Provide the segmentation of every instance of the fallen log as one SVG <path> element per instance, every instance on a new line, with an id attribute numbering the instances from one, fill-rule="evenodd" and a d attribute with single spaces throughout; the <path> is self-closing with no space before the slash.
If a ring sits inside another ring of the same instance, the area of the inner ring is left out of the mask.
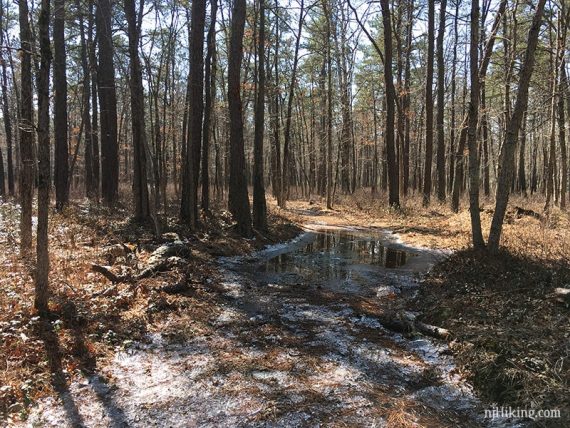
<path id="1" fill-rule="evenodd" d="M 417 332 L 427 336 L 445 340 L 451 337 L 450 331 L 446 329 L 419 321 L 414 315 L 407 313 L 399 313 L 395 314 L 391 314 L 376 316 L 381 325 L 387 329 L 395 332 L 407 334 Z"/>
<path id="2" fill-rule="evenodd" d="M 130 281 L 130 275 L 117 275 L 110 270 L 110 267 L 96 264 L 91 264 L 91 270 L 102 275 L 113 283 L 115 284 Z"/>
<path id="3" fill-rule="evenodd" d="M 147 261 L 148 265 L 136 275 L 125 274 L 127 275 L 118 275 L 111 271 L 111 267 L 96 264 L 92 264 L 91 270 L 102 275 L 114 284 L 129 282 L 135 282 L 150 277 L 159 272 L 167 271 L 171 265 L 178 263 L 182 258 L 186 258 L 190 256 L 190 250 L 187 245 L 180 241 L 174 241 L 174 242 L 162 245 L 152 252 Z"/>
<path id="4" fill-rule="evenodd" d="M 553 295 L 556 301 L 563 304 L 570 305 L 570 288 L 563 288 L 559 287 L 554 289 Z"/>

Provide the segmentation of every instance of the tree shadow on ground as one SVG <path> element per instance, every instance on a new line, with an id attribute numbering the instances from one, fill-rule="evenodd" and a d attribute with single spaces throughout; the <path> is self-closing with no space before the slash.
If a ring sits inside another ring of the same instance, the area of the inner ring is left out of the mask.
<path id="1" fill-rule="evenodd" d="M 89 349 L 86 343 L 82 325 L 77 316 L 77 311 L 75 303 L 63 296 L 58 296 L 59 299 L 64 299 L 62 303 L 63 310 L 63 326 L 70 334 L 72 339 L 71 354 L 79 362 L 79 369 L 89 382 L 89 386 L 101 404 L 107 416 L 112 422 L 112 426 L 122 427 L 127 425 L 123 410 L 116 404 L 113 392 L 105 383 L 101 381 L 102 377 L 98 373 L 96 365 L 96 358 Z M 64 354 L 58 333 L 49 320 L 43 320 L 40 326 L 39 335 L 44 344 L 51 374 L 51 383 L 63 405 L 68 422 L 75 427 L 81 427 L 85 426 L 84 420 L 74 396 L 74 392 L 70 390 L 64 366 Z"/>

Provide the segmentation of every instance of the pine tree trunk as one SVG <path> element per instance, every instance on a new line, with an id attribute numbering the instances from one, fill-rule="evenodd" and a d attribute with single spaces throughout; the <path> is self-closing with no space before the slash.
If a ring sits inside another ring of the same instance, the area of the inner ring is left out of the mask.
<path id="1" fill-rule="evenodd" d="M 392 37 L 391 18 L 389 0 L 382 0 L 381 3 L 384 28 L 384 78 L 386 90 L 386 127 L 385 131 L 388 171 L 389 205 L 394 208 L 399 208 L 400 204 L 399 195 L 399 173 L 395 150 L 394 133 L 395 109 L 396 93 L 393 81 L 392 70 Z"/>
<path id="2" fill-rule="evenodd" d="M 241 85 L 241 66 L 243 55 L 243 40 L 246 12 L 246 0 L 234 0 L 231 28 L 230 45 L 228 63 L 228 97 L 230 121 L 230 172 L 229 195 L 229 210 L 237 223 L 237 230 L 242 236 L 250 237 L 252 233 L 250 206 L 248 195 L 244 147 L 242 105 L 240 89 Z"/>
<path id="3" fill-rule="evenodd" d="M 20 177 L 19 192 L 21 209 L 20 224 L 20 253 L 23 257 L 29 255 L 32 250 L 32 207 L 34 172 L 34 130 L 32 102 L 33 98 L 32 85 L 32 66 L 31 62 L 32 50 L 32 35 L 29 22 L 29 13 L 27 0 L 20 0 L 19 5 L 19 16 L 21 51 L 20 76 L 21 80 L 20 89 L 20 122 L 19 126 L 20 132 Z"/>
<path id="4" fill-rule="evenodd" d="M 446 198 L 446 182 L 445 159 L 445 144 L 444 121 L 444 101 L 445 87 L 444 42 L 447 0 L 441 0 L 440 5 L 439 29 L 437 39 L 437 64 L 438 68 L 437 81 L 438 88 L 437 99 L 437 116 L 436 120 L 437 130 L 437 143 L 436 164 L 438 181 L 437 186 L 437 193 L 439 202 L 444 202 Z"/>
<path id="5" fill-rule="evenodd" d="M 216 30 L 217 0 L 211 0 L 211 4 L 210 25 L 207 37 L 207 52 L 205 62 L 205 94 L 204 117 L 202 135 L 202 177 L 201 175 L 202 194 L 201 207 L 205 212 L 209 212 L 209 197 L 210 189 L 209 166 L 210 140 L 213 133 L 212 122 L 211 120 L 214 108 L 216 93 L 216 79 L 217 69 L 216 46 Z"/>
<path id="6" fill-rule="evenodd" d="M 114 47 L 113 46 L 111 21 L 113 14 L 111 0 L 98 0 L 96 16 L 97 24 L 98 54 L 99 60 L 97 72 L 97 85 L 100 111 L 101 151 L 101 192 L 103 199 L 107 205 L 113 205 L 118 199 L 119 159 L 118 154 L 117 123 L 117 101 L 115 81 L 115 70 L 113 56 Z"/>
<path id="7" fill-rule="evenodd" d="M 257 50 L 258 62 L 257 97 L 255 107 L 255 116 L 254 120 L 255 124 L 254 135 L 254 166 L 253 189 L 253 226 L 258 230 L 267 230 L 266 205 L 264 179 L 264 164 L 263 147 L 265 104 L 265 0 L 259 0 L 259 25 L 258 46 Z"/>
<path id="8" fill-rule="evenodd" d="M 189 83 L 190 85 L 188 135 L 187 146 L 185 152 L 182 193 L 180 218 L 188 224 L 193 229 L 197 227 L 198 217 L 197 183 L 198 179 L 197 170 L 200 166 L 202 131 L 202 123 L 204 108 L 203 90 L 204 86 L 204 73 L 203 69 L 204 61 L 203 53 L 206 0 L 197 0 L 192 2 L 191 21 L 191 50 Z"/>
<path id="9" fill-rule="evenodd" d="M 496 204 L 490 231 L 488 243 L 488 250 L 492 253 L 498 252 L 504 217 L 508 202 L 511 185 L 514 175 L 514 159 L 520 126 L 528 104 L 528 94 L 530 82 L 534 68 L 535 56 L 545 3 L 546 0 L 539 0 L 529 33 L 525 57 L 520 74 L 518 91 L 514 111 L 507 125 L 507 130 L 501 152 L 497 183 Z"/>
<path id="10" fill-rule="evenodd" d="M 12 120 L 9 106 L 7 76 L 7 69 L 2 49 L 0 49 L 0 62 L 2 77 L 0 88 L 2 91 L 2 109 L 5 133 L 7 150 L 7 166 L 8 194 L 13 197 L 15 193 L 14 163 L 13 165 L 13 143 Z M 4 4 L 0 2 L 0 46 L 4 46 Z"/>
<path id="11" fill-rule="evenodd" d="M 434 60 L 435 6 L 435 1 L 428 1 L 428 29 L 427 66 L 425 90 L 426 133 L 424 177 L 423 188 L 423 205 L 428 206 L 430 202 L 432 182 L 432 169 L 433 147 L 433 78 Z"/>
<path id="12" fill-rule="evenodd" d="M 469 153 L 469 182 L 470 186 L 469 190 L 470 212 L 473 244 L 475 249 L 482 249 L 485 245 L 482 233 L 480 216 L 479 201 L 479 177 L 480 173 L 479 164 L 479 159 L 477 151 L 477 130 L 479 111 L 480 86 L 478 66 L 479 64 L 478 56 L 479 48 L 479 22 L 480 16 L 479 0 L 473 0 L 471 11 L 470 73 L 471 87 L 468 117 L 468 124 L 467 141 Z"/>
<path id="13" fill-rule="evenodd" d="M 51 57 L 49 31 L 50 5 L 50 0 L 42 0 L 38 19 L 40 50 L 40 68 L 37 80 L 38 112 L 38 124 L 37 128 L 38 138 L 38 214 L 36 255 L 37 259 L 35 282 L 35 308 L 42 316 L 48 312 L 48 302 L 49 290 L 48 286 L 49 274 L 48 225 L 50 193 L 50 143 L 49 124 L 50 120 L 49 111 L 49 78 Z"/>
<path id="14" fill-rule="evenodd" d="M 137 12 L 134 0 L 124 0 L 124 8 L 127 24 L 130 64 L 130 94 L 133 154 L 134 173 L 132 186 L 135 203 L 134 218 L 140 222 L 146 222 L 150 217 L 150 209 L 147 176 L 147 161 L 146 157 L 147 147 L 145 128 L 144 93 L 140 60 L 138 49 L 139 49 L 141 14 L 143 10 L 144 0 L 140 0 L 140 4 Z"/>
<path id="15" fill-rule="evenodd" d="M 69 160 L 68 135 L 67 90 L 66 63 L 66 54 L 64 28 L 65 26 L 65 0 L 54 0 L 54 7 L 53 37 L 54 55 L 54 120 L 55 154 L 54 176 L 56 199 L 56 209 L 60 211 L 69 203 Z"/>

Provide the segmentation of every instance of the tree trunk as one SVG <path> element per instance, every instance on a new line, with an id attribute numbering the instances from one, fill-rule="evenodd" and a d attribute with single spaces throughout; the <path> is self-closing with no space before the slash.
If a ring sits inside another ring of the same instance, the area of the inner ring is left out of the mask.
<path id="1" fill-rule="evenodd" d="M 211 4 L 210 25 L 207 37 L 207 52 L 205 62 L 205 94 L 204 117 L 202 134 L 202 174 L 201 178 L 202 190 L 202 196 L 201 207 L 205 212 L 209 212 L 209 192 L 210 194 L 209 163 L 210 140 L 213 132 L 211 120 L 215 103 L 216 91 L 216 77 L 217 69 L 216 46 L 216 28 L 217 0 L 211 0 Z"/>
<path id="2" fill-rule="evenodd" d="M 140 0 L 138 11 L 138 16 L 134 0 L 124 0 L 124 7 L 127 24 L 130 64 L 130 93 L 133 154 L 134 173 L 132 186 L 135 203 L 134 218 L 140 222 L 146 222 L 150 217 L 150 209 L 147 178 L 147 161 L 146 157 L 147 147 L 145 128 L 144 95 L 141 66 L 138 49 L 139 45 L 144 0 Z"/>
<path id="3" fill-rule="evenodd" d="M 230 121 L 230 174 L 229 197 L 229 210 L 237 223 L 237 230 L 242 236 L 250 237 L 252 233 L 250 206 L 248 195 L 244 147 L 242 105 L 240 89 L 241 85 L 241 76 L 240 72 L 243 55 L 243 40 L 246 12 L 246 0 L 235 0 L 233 8 L 228 66 L 228 97 Z"/>
<path id="4" fill-rule="evenodd" d="M 5 133 L 7 150 L 7 167 L 8 189 L 8 194 L 13 197 L 15 193 L 13 154 L 13 142 L 12 123 L 9 106 L 7 76 L 7 69 L 5 60 L 3 56 L 3 50 L 0 48 L 0 62 L 2 78 L 0 87 L 2 91 L 2 109 Z M 4 46 L 4 6 L 3 2 L 0 2 L 0 46 Z"/>
<path id="5" fill-rule="evenodd" d="M 469 179 L 470 187 L 469 191 L 470 211 L 473 244 L 475 249 L 482 249 L 485 245 L 482 233 L 479 206 L 479 178 L 480 174 L 479 165 L 479 160 L 477 150 L 477 128 L 479 112 L 479 108 L 480 86 L 478 68 L 479 36 L 479 25 L 480 13 L 479 0 L 473 0 L 471 10 L 471 27 L 470 50 L 470 73 L 471 87 L 468 120 L 468 134 L 467 139 L 469 154 Z"/>
<path id="6" fill-rule="evenodd" d="M 49 78 L 51 57 L 49 31 L 50 5 L 50 0 L 42 0 L 38 19 L 40 50 L 40 68 L 37 80 L 38 102 L 38 124 L 37 128 L 38 138 L 38 214 L 36 255 L 37 259 L 35 282 L 35 307 L 39 314 L 44 315 L 48 312 L 48 300 L 49 292 L 48 288 L 49 266 L 48 235 L 48 224 L 50 193 L 50 143 L 49 124 L 50 120 L 49 111 Z"/>
<path id="7" fill-rule="evenodd" d="M 197 170 L 200 166 L 202 131 L 202 123 L 204 107 L 203 91 L 204 87 L 204 57 L 203 52 L 206 4 L 206 0 L 197 0 L 192 2 L 191 21 L 191 51 L 189 80 L 190 84 L 190 95 L 188 137 L 184 167 L 180 218 L 192 228 L 196 228 L 198 221 L 197 183 L 198 179 Z"/>
<path id="8" fill-rule="evenodd" d="M 304 0 L 300 0 L 300 4 L 298 30 L 296 36 L 295 48 L 294 52 L 291 78 L 287 103 L 285 130 L 284 131 L 284 139 L 283 154 L 281 198 L 281 208 L 285 208 L 288 195 L 289 179 L 289 172 L 291 165 L 290 147 L 291 143 L 291 133 L 292 111 L 296 82 L 296 76 L 297 72 L 302 31 L 305 14 L 304 5 Z"/>
<path id="9" fill-rule="evenodd" d="M 21 80 L 20 89 L 21 96 L 20 105 L 20 180 L 19 189 L 21 209 L 20 224 L 20 253 L 23 257 L 28 255 L 32 250 L 32 207 L 34 172 L 34 131 L 32 99 L 33 101 L 31 60 L 32 50 L 32 35 L 29 22 L 29 13 L 27 0 L 20 0 L 19 5 L 19 16 L 21 51 L 20 76 Z"/>
<path id="10" fill-rule="evenodd" d="M 530 81 L 534 68 L 535 56 L 545 3 L 546 0 L 539 0 L 529 33 L 525 57 L 520 74 L 518 91 L 514 111 L 507 125 L 507 130 L 501 152 L 497 183 L 496 204 L 490 231 L 488 243 L 488 250 L 492 253 L 498 252 L 504 217 L 506 210 L 512 181 L 514 174 L 514 159 L 520 126 L 528 104 L 528 96 Z"/>
<path id="11" fill-rule="evenodd" d="M 264 180 L 264 171 L 263 164 L 264 160 L 263 151 L 263 145 L 265 105 L 265 0 L 259 0 L 259 29 L 257 54 L 258 60 L 257 100 L 255 106 L 255 116 L 254 120 L 255 124 L 254 135 L 254 162 L 253 197 L 253 226 L 258 230 L 266 230 L 267 226 L 265 193 Z"/>
<path id="12" fill-rule="evenodd" d="M 113 46 L 111 20 L 113 15 L 111 0 L 99 0 L 96 13 L 98 38 L 98 51 L 99 61 L 97 73 L 98 90 L 101 124 L 101 173 L 102 197 L 107 205 L 112 205 L 118 200 L 118 189 L 119 167 L 117 131 L 117 102 L 115 80 L 115 69 L 113 59 Z"/>
<path id="13" fill-rule="evenodd" d="M 437 132 L 437 143 L 436 164 L 438 181 L 437 186 L 437 193 L 439 202 L 444 202 L 446 198 L 446 182 L 445 159 L 445 144 L 444 121 L 444 97 L 445 87 L 444 42 L 446 11 L 447 0 L 441 0 L 440 5 L 439 27 L 437 39 L 437 64 L 438 68 L 437 81 L 438 88 L 437 99 L 437 116 L 436 120 Z"/>
<path id="14" fill-rule="evenodd" d="M 54 55 L 54 120 L 55 154 L 54 176 L 56 199 L 56 208 L 59 212 L 69 203 L 69 160 L 68 137 L 67 88 L 66 65 L 66 53 L 64 29 L 65 25 L 65 0 L 54 0 L 54 7 L 53 37 Z"/>
<path id="15" fill-rule="evenodd" d="M 85 33 L 84 20 L 80 1 L 76 0 L 76 7 L 79 12 L 79 25 L 81 52 L 81 63 L 83 75 L 82 78 L 83 87 L 82 98 L 82 125 L 84 129 L 85 143 L 84 155 L 85 171 L 85 189 L 87 197 L 91 199 L 96 196 L 93 166 L 94 159 L 92 139 L 91 116 L 91 84 L 89 67 L 88 62 L 88 58 L 87 43 Z"/>
<path id="16" fill-rule="evenodd" d="M 384 27 L 384 76 L 386 91 L 386 124 L 385 135 L 387 156 L 388 170 L 389 205 L 394 208 L 399 208 L 400 204 L 399 195 L 399 173 L 395 150 L 394 133 L 395 108 L 396 96 L 392 73 L 392 41 L 391 18 L 389 0 L 382 0 L 381 2 L 383 23 Z"/>
<path id="17" fill-rule="evenodd" d="M 428 1 L 428 29 L 427 66 L 425 92 L 426 131 L 425 160 L 423 192 L 423 205 L 428 206 L 430 201 L 432 182 L 432 177 L 433 137 L 433 77 L 434 59 L 435 7 L 435 1 Z"/>

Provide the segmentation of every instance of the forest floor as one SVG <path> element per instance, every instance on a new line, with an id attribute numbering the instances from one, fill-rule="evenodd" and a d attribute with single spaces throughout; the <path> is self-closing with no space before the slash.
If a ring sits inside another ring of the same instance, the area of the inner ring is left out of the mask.
<path id="1" fill-rule="evenodd" d="M 332 212 L 317 203 L 292 201 L 284 211 L 271 205 L 271 232 L 254 240 L 243 240 L 234 235 L 226 212 L 206 220 L 206 231 L 195 235 L 174 224 L 160 240 L 128 221 L 126 211 L 111 212 L 95 206 L 77 205 L 52 217 L 50 230 L 52 265 L 52 320 L 43 323 L 34 315 L 31 266 L 17 256 L 18 207 L 8 204 L 0 204 L 0 290 L 0 355 L 6 356 L 0 371 L 0 413 L 10 424 L 22 419 L 40 425 L 84 422 L 88 426 L 141 425 L 154 420 L 177 427 L 185 416 L 187 423 L 220 426 L 254 425 L 345 424 L 373 423 L 391 426 L 449 426 L 468 416 L 472 426 L 482 425 L 476 413 L 481 406 L 455 381 L 458 374 L 474 385 L 479 395 L 490 403 L 561 410 L 566 422 L 569 410 L 569 339 L 568 307 L 550 297 L 554 287 L 568 287 L 570 251 L 569 216 L 556 210 L 544 217 L 538 204 L 516 200 L 510 209 L 505 228 L 505 252 L 493 259 L 469 252 L 469 217 L 466 211 L 456 214 L 437 204 L 427 211 L 411 201 L 401 212 L 391 212 L 369 198 L 359 195 L 343 200 Z M 236 262 L 250 266 L 252 260 L 236 257 L 262 249 L 265 245 L 290 240 L 302 231 L 298 226 L 309 223 L 315 226 L 364 226 L 372 230 L 390 229 L 416 250 L 441 249 L 456 251 L 424 277 L 415 299 L 386 299 L 390 309 L 412 309 L 422 313 L 425 321 L 450 329 L 453 339 L 449 345 L 394 335 L 373 324 L 377 303 L 317 287 L 293 287 L 297 280 L 284 276 L 280 287 L 260 287 L 257 271 L 236 278 Z M 179 238 L 191 248 L 191 257 L 174 259 L 171 269 L 133 283 L 113 284 L 90 269 L 93 263 L 109 266 L 116 274 L 133 275 L 143 270 L 155 248 Z M 482 212 L 484 226 L 489 222 L 492 206 L 486 203 Z M 540 214 L 539 218 L 515 210 L 516 205 Z M 173 398 L 182 395 L 190 396 L 172 409 Z M 457 368 L 447 361 L 446 353 L 453 353 Z M 132 396 L 122 390 L 129 383 Z M 192 417 L 191 408 L 202 409 Z"/>

